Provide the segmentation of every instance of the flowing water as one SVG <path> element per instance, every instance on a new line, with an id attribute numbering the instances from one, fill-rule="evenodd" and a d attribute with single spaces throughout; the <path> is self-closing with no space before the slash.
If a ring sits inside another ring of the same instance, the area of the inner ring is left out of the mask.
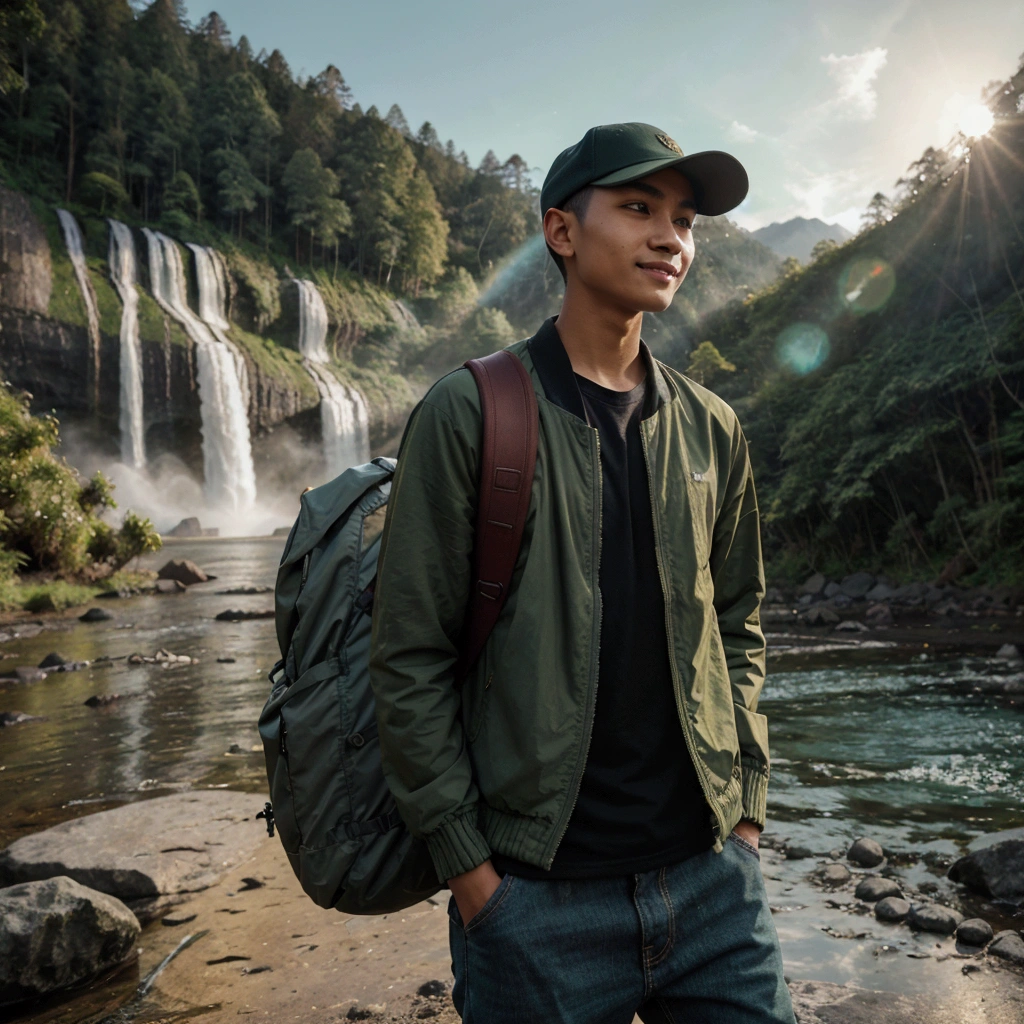
<path id="1" fill-rule="evenodd" d="M 807 847 L 818 856 L 807 860 L 783 860 L 769 851 L 762 862 L 790 976 L 921 993 L 948 981 L 950 964 L 939 963 L 934 936 L 918 935 L 830 905 L 808 877 L 824 856 L 866 833 L 890 849 L 915 854 L 901 872 L 913 886 L 932 881 L 946 890 L 945 865 L 975 836 L 1024 824 L 1024 731 L 1021 710 L 966 691 L 959 683 L 993 669 L 994 660 L 965 654 L 921 661 L 918 647 L 843 651 L 830 666 L 791 668 L 789 656 L 773 655 L 760 709 L 769 717 L 773 761 L 767 836 Z M 114 620 L 88 625 L 69 618 L 66 629 L 0 642 L 0 671 L 36 664 L 53 649 L 69 659 L 120 658 L 25 686 L 0 680 L 0 711 L 18 710 L 40 718 L 0 731 L 0 845 L 55 822 L 132 800 L 197 787 L 223 786 L 264 793 L 266 784 L 256 721 L 268 691 L 267 673 L 278 656 L 272 620 L 221 623 L 213 617 L 227 608 L 252 610 L 272 608 L 272 594 L 217 594 L 238 586 L 272 586 L 284 538 L 177 541 L 142 562 L 154 568 L 170 557 L 192 559 L 219 578 L 176 596 L 145 596 L 97 603 L 114 613 Z M 135 652 L 151 655 L 161 648 L 198 657 L 200 664 L 169 668 L 127 664 L 125 656 Z M 82 703 L 95 694 L 117 693 L 121 699 L 95 710 Z"/>
<path id="2" fill-rule="evenodd" d="M 357 389 L 346 386 L 338 380 L 328 366 L 329 358 L 326 346 L 328 323 L 327 312 L 321 295 L 313 282 L 306 280 L 296 280 L 299 291 L 299 350 L 304 358 L 307 371 L 315 382 L 320 395 L 321 425 L 325 460 L 329 474 L 335 476 L 352 466 L 369 460 L 368 411 L 362 395 Z"/>
<path id="3" fill-rule="evenodd" d="M 236 511 L 248 509 L 256 501 L 256 486 L 247 410 L 248 403 L 235 352 L 216 337 L 207 324 L 193 313 L 185 301 L 184 273 L 179 250 L 172 239 L 143 227 L 147 239 L 151 284 L 154 298 L 168 314 L 180 323 L 196 346 L 202 426 L 205 493 L 210 504 Z M 205 302 L 211 301 L 207 289 Z"/>
<path id="4" fill-rule="evenodd" d="M 121 459 L 125 465 L 138 469 L 144 468 L 146 462 L 144 436 L 142 356 L 138 322 L 137 261 L 133 236 L 130 229 L 124 224 L 111 218 L 108 261 L 112 280 L 123 304 L 120 332 L 120 399 L 119 420 Z"/>
<path id="5" fill-rule="evenodd" d="M 98 365 L 100 341 L 99 315 L 94 292 L 88 278 L 82 235 L 75 219 L 71 213 L 59 207 L 56 211 L 61 226 L 68 252 L 86 309 L 88 330 L 94 365 L 94 375 L 98 380 Z"/>

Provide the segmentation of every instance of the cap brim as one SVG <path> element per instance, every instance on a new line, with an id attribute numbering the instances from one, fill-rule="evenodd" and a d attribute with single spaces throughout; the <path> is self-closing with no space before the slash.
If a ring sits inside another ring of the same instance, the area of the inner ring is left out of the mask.
<path id="1" fill-rule="evenodd" d="M 642 162 L 620 169 L 593 181 L 592 185 L 605 186 L 627 184 L 667 167 L 673 167 L 685 175 L 693 185 L 699 215 L 716 216 L 729 212 L 740 204 L 747 195 L 749 184 L 747 173 L 740 162 L 729 154 L 719 151 L 704 151 L 689 156 L 661 158 Z"/>

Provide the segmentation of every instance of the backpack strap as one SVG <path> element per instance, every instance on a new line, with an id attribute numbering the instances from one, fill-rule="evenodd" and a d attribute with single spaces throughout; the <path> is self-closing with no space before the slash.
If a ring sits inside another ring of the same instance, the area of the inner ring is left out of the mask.
<path id="1" fill-rule="evenodd" d="M 471 593 L 460 641 L 460 655 L 454 674 L 460 683 L 480 655 L 507 598 L 529 508 L 537 450 L 539 422 L 536 395 L 528 371 L 516 356 L 504 349 L 487 356 L 464 363 L 474 376 L 480 393 L 483 430 Z"/>

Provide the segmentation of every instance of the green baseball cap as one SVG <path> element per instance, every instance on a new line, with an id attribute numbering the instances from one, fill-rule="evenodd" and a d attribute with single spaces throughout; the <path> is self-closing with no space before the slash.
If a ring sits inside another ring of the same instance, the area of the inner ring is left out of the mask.
<path id="1" fill-rule="evenodd" d="M 560 153 L 551 166 L 541 189 L 541 213 L 557 207 L 577 191 L 589 185 L 608 186 L 625 184 L 667 167 L 674 167 L 686 176 L 694 190 L 698 213 L 707 216 L 721 215 L 737 207 L 746 196 L 749 186 L 747 172 L 735 157 L 720 151 L 704 151 L 686 156 L 674 140 L 655 126 L 637 122 L 592 127 L 578 143 Z"/>

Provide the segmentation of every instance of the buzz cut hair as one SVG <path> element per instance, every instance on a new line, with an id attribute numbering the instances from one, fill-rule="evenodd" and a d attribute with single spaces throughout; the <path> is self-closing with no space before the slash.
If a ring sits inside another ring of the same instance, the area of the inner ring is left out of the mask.
<path id="1" fill-rule="evenodd" d="M 572 194 L 557 207 L 560 211 L 573 213 L 579 221 L 583 221 L 594 193 L 598 186 L 592 185 L 587 185 Z M 548 250 L 565 283 L 567 280 L 567 275 L 563 258 L 552 250 L 549 245 Z"/>

